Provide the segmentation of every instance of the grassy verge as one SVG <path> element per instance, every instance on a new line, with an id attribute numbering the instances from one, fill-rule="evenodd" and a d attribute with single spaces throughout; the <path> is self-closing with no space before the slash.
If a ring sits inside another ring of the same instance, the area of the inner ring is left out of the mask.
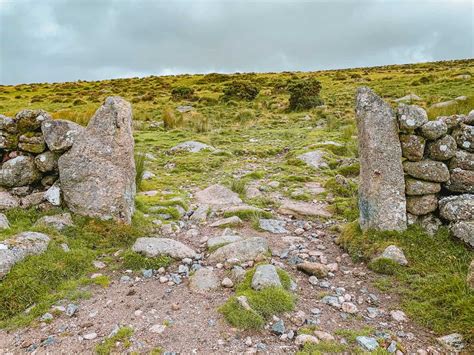
<path id="1" fill-rule="evenodd" d="M 388 232 L 372 232 L 363 233 L 356 222 L 346 226 L 339 239 L 340 245 L 348 251 L 354 259 L 369 261 L 387 246 L 393 244 L 399 246 L 404 252 L 409 262 L 409 267 L 404 267 L 391 263 L 369 263 L 370 268 L 387 275 L 376 282 L 376 286 L 387 292 L 398 294 L 401 298 L 403 309 L 413 320 L 431 329 L 440 335 L 455 332 L 461 333 L 471 344 L 474 337 L 474 293 L 467 284 L 466 279 L 468 267 L 474 255 L 464 244 L 450 237 L 449 233 L 446 229 L 442 229 L 433 237 L 429 236 L 420 228 L 416 226 L 411 226 L 404 233 Z"/>

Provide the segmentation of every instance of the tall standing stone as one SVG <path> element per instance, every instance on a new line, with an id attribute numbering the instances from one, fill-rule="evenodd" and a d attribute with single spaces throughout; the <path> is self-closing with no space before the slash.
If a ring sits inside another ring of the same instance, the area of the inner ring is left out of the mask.
<path id="1" fill-rule="evenodd" d="M 367 87 L 362 87 L 357 90 L 356 101 L 356 115 L 358 130 L 360 165 L 359 207 L 360 211 L 360 225 L 363 230 L 371 229 L 382 230 L 396 230 L 401 231 L 406 229 L 406 205 L 404 175 L 401 161 L 402 155 L 398 132 L 398 127 L 395 115 L 389 105 Z"/>
<path id="2" fill-rule="evenodd" d="M 76 137 L 70 150 L 61 156 L 58 162 L 59 172 L 64 201 L 71 210 L 76 213 L 102 219 L 114 219 L 130 224 L 134 209 L 134 199 L 136 191 L 135 181 L 134 142 L 132 132 L 132 108 L 128 102 L 119 97 L 108 97 L 92 118 L 84 132 Z"/>

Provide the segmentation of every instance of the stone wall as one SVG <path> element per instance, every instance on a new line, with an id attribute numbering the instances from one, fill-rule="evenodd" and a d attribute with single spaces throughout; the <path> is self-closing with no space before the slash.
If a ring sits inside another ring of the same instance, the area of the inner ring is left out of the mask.
<path id="1" fill-rule="evenodd" d="M 72 122 L 63 120 L 53 120 L 49 114 L 42 110 L 22 110 L 13 117 L 0 115 L 0 193 L 2 197 L 0 201 L 0 211 L 12 207 L 22 207 L 60 205 L 60 199 L 59 188 L 57 184 L 58 176 L 58 158 L 71 147 L 75 139 L 85 128 Z"/>
<path id="2" fill-rule="evenodd" d="M 400 104 L 397 109 L 397 117 L 399 125 L 399 136 L 404 162 L 407 220 L 409 224 L 419 222 L 429 233 L 433 233 L 442 224 L 448 224 L 454 235 L 474 246 L 474 110 L 467 115 L 456 115 L 439 117 L 433 120 L 428 120 L 425 110 L 418 106 Z"/>
<path id="3" fill-rule="evenodd" d="M 438 117 L 434 120 L 429 120 L 426 111 L 419 106 L 400 104 L 394 112 L 387 109 L 388 105 L 367 88 L 359 88 L 356 102 L 356 112 L 359 130 L 359 141 L 361 165 L 361 177 L 360 186 L 367 188 L 368 181 L 372 181 L 376 177 L 377 181 L 369 186 L 371 193 L 384 198 L 373 206 L 371 210 L 379 210 L 387 200 L 397 201 L 397 207 L 401 206 L 399 191 L 385 181 L 394 181 L 398 183 L 402 177 L 404 181 L 404 195 L 407 224 L 419 223 L 431 234 L 436 232 L 441 225 L 447 225 L 455 236 L 474 246 L 474 110 L 467 115 L 458 115 Z M 391 119 L 396 120 L 398 139 L 395 143 L 393 137 L 393 130 L 382 130 L 374 122 L 385 122 L 389 126 Z M 400 220 L 398 210 L 387 210 L 383 220 Z M 369 227 L 384 230 L 402 229 L 398 223 L 395 228 L 387 228 L 370 215 L 375 224 Z M 359 205 L 366 203 L 366 193 L 362 188 L 359 194 Z M 378 98 L 374 100 L 363 110 L 366 95 Z M 361 211 L 361 226 L 367 223 L 367 211 Z M 393 162 L 393 158 L 402 160 L 403 173 L 398 172 L 397 162 Z M 391 152 L 391 159 L 383 159 L 383 152 Z M 375 165 L 371 171 L 363 171 L 370 164 Z M 369 121 L 367 111 L 373 116 Z M 401 147 L 401 158 L 397 155 Z M 390 196 L 385 195 L 391 191 Z"/>

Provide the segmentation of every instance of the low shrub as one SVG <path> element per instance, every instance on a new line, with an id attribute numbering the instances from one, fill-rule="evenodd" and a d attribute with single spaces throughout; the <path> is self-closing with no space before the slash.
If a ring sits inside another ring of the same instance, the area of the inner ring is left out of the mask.
<path id="1" fill-rule="evenodd" d="M 289 110 L 294 111 L 307 110 L 321 105 L 324 103 L 319 95 L 322 87 L 320 82 L 317 80 L 312 78 L 310 79 L 304 79 L 290 82 L 288 86 L 288 90 L 290 94 L 289 103 Z"/>
<path id="2" fill-rule="evenodd" d="M 184 86 L 180 86 L 172 89 L 171 94 L 171 96 L 172 100 L 176 101 L 183 100 L 194 100 L 195 98 L 194 93 L 194 89 Z"/>
<path id="3" fill-rule="evenodd" d="M 236 100 L 241 100 L 250 101 L 254 100 L 257 96 L 260 89 L 248 81 L 233 81 L 225 87 L 223 93 L 223 97 L 224 101 L 228 101 L 233 99 Z"/>

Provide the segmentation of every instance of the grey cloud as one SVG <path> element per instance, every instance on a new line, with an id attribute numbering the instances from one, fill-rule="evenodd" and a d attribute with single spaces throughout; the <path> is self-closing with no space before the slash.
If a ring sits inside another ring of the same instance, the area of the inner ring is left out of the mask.
<path id="1" fill-rule="evenodd" d="M 262 1 L 140 0 L 46 0 L 40 1 L 20 0 L 0 2 L 0 84 L 32 82 L 105 79 L 106 78 L 153 74 L 255 71 L 312 70 L 473 57 L 473 5 L 471 1 L 404 1 L 376 0 L 354 1 L 313 1 L 285 0 Z"/>

